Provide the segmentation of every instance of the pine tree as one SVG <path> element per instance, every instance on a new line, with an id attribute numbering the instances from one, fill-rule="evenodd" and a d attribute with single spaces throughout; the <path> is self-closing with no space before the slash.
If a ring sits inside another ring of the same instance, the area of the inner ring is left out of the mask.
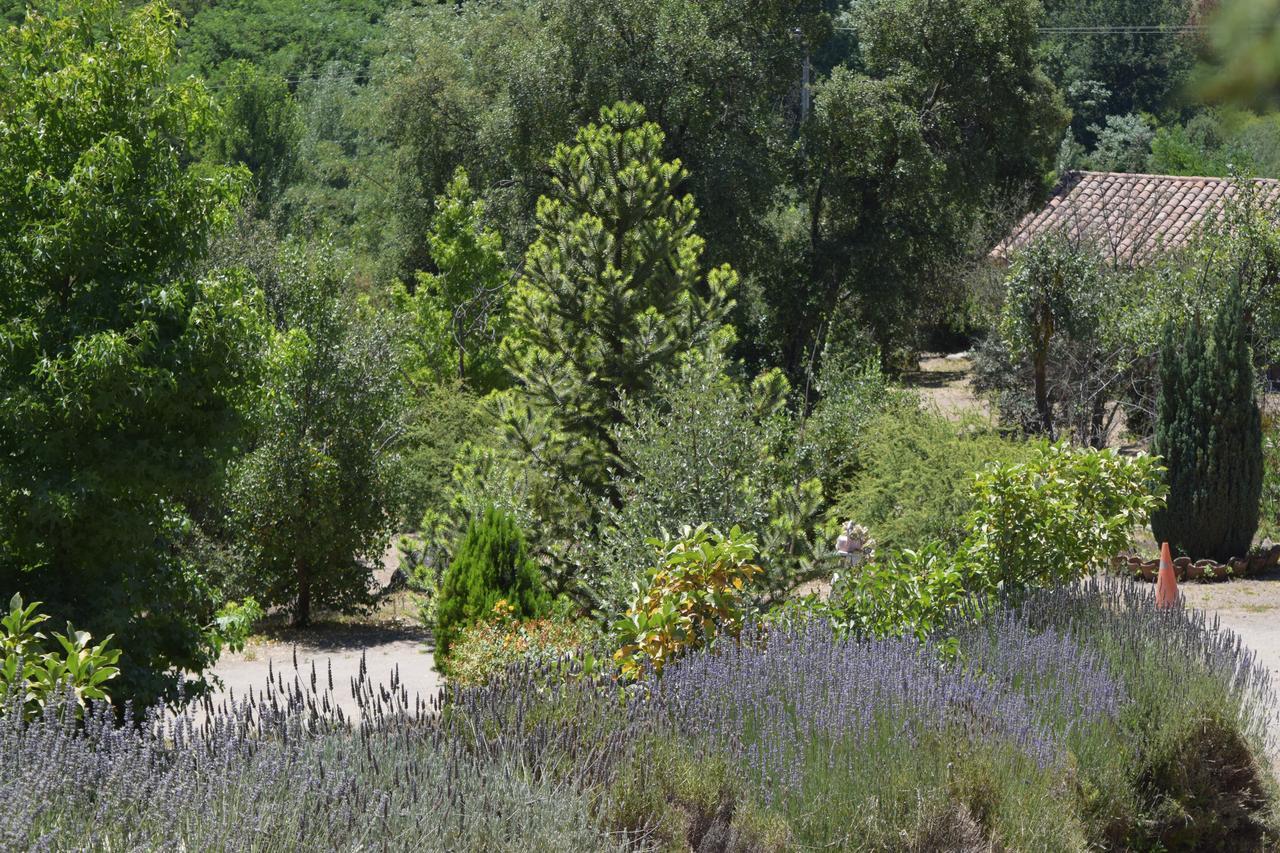
<path id="1" fill-rule="evenodd" d="M 644 394 L 660 368 L 672 365 L 681 354 L 703 345 L 723 328 L 737 276 L 727 265 L 703 275 L 700 262 L 705 242 L 694 232 L 697 214 L 692 196 L 675 194 L 686 173 L 679 161 L 665 162 L 661 155 L 665 135 L 638 105 L 621 103 L 601 111 L 601 121 L 579 129 L 574 145 L 559 145 L 551 161 L 553 193 L 538 200 L 536 241 L 529 248 L 514 300 L 512 330 L 503 347 L 504 362 L 517 384 L 503 417 L 519 451 L 550 467 L 553 481 L 577 484 L 596 497 L 607 494 L 607 467 L 617 461 L 609 429 L 622 418 L 616 405 L 621 395 Z"/>
<path id="2" fill-rule="evenodd" d="M 1154 449 L 1164 460 L 1168 490 L 1167 508 L 1153 514 L 1152 529 L 1158 541 L 1168 541 L 1180 554 L 1223 561 L 1247 553 L 1258 525 L 1262 475 L 1262 443 L 1261 418 L 1256 396 L 1243 297 L 1238 285 L 1233 288 L 1210 326 L 1197 319 L 1181 330 L 1172 323 L 1167 326 L 1161 358 L 1161 384 Z"/>
<path id="3" fill-rule="evenodd" d="M 470 523 L 443 578 L 435 625 L 436 661 L 443 661 L 464 629 L 489 617 L 500 600 L 506 599 L 511 615 L 518 618 L 531 618 L 546 615 L 550 605 L 536 562 L 529 556 L 525 540 L 518 525 L 511 516 L 491 506 L 482 515 Z"/>

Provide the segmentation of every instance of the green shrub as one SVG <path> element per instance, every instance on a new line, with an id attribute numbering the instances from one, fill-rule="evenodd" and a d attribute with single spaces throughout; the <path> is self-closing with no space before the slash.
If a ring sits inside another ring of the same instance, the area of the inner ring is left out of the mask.
<path id="1" fill-rule="evenodd" d="M 956 545 L 965 537 L 965 517 L 974 507 L 974 476 L 991 462 L 1017 462 L 1029 455 L 1029 444 L 1004 439 L 976 419 L 957 424 L 915 406 L 899 406 L 873 417 L 864 429 L 862 441 L 865 470 L 853 480 L 851 487 L 835 503 L 830 513 L 835 520 L 852 519 L 869 527 L 881 547 L 915 549 L 935 541 Z"/>
<path id="2" fill-rule="evenodd" d="M 648 667 L 660 675 L 665 664 L 684 652 L 710 644 L 720 635 L 737 636 L 742 627 L 746 587 L 762 570 L 752 562 L 756 552 L 755 543 L 735 526 L 726 536 L 704 524 L 695 529 L 686 527 L 678 540 L 650 541 L 660 552 L 660 563 L 646 573 L 645 584 L 636 583 L 634 601 L 616 627 L 619 648 L 614 656 L 624 676 L 636 678 Z"/>
<path id="3" fill-rule="evenodd" d="M 451 648 L 448 667 L 450 681 L 461 686 L 482 686 L 514 665 L 527 664 L 532 671 L 555 670 L 562 664 L 577 660 L 590 668 L 594 660 L 594 650 L 601 638 L 598 626 L 593 621 L 560 617 L 547 619 L 515 620 L 496 615 L 492 618 L 463 629 Z"/>
<path id="4" fill-rule="evenodd" d="M 693 745 L 671 737 L 652 737 L 635 753 L 635 759 L 623 766 L 610 788 L 604 824 L 633 843 L 644 840 L 646 849 L 667 853 L 681 853 L 692 850 L 714 850 L 729 853 L 780 853 L 790 848 L 791 836 L 785 819 L 763 808 L 747 791 L 741 776 L 720 754 L 701 758 Z"/>
<path id="5" fill-rule="evenodd" d="M 53 633 L 52 637 L 61 650 L 49 651 L 46 635 L 36 629 L 50 617 L 39 612 L 40 601 L 25 606 L 20 595 L 12 596 L 8 615 L 0 620 L 0 712 L 1 716 L 9 710 L 8 701 L 19 701 L 22 714 L 29 718 L 37 716 L 49 702 L 58 701 L 68 691 L 74 692 L 78 712 L 82 710 L 86 700 L 111 701 L 104 685 L 119 674 L 117 663 L 122 652 L 107 647 L 113 637 L 109 636 L 95 646 L 88 632 L 75 630 L 68 622 L 66 634 Z"/>
<path id="6" fill-rule="evenodd" d="M 403 522 L 412 530 L 423 522 L 424 514 L 446 511 L 451 494 L 450 482 L 454 464 L 464 444 L 483 429 L 476 397 L 458 384 L 429 384 L 418 391 L 413 407 L 406 415 L 405 433 L 399 444 L 403 461 L 405 504 Z"/>
<path id="7" fill-rule="evenodd" d="M 1197 318 L 1185 329 L 1168 323 L 1160 363 L 1161 385 L 1153 450 L 1164 459 L 1169 494 L 1167 506 L 1151 515 L 1152 529 L 1157 541 L 1168 541 L 1177 552 L 1198 558 L 1211 558 L 1221 562 L 1247 554 L 1258 525 L 1263 476 L 1262 434 L 1242 294 L 1236 285 L 1208 329 Z"/>
<path id="8" fill-rule="evenodd" d="M 766 371 L 749 384 L 734 376 L 734 365 L 719 347 L 683 358 L 677 369 L 660 372 L 649 395 L 622 401 L 619 424 L 611 431 L 620 469 L 613 480 L 619 501 L 605 507 L 597 535 L 588 540 L 585 562 L 600 569 L 597 587 L 600 609 L 618 614 L 629 604 L 631 582 L 651 564 L 650 537 L 704 523 L 724 531 L 736 525 L 757 534 L 758 561 L 764 571 L 757 581 L 758 588 L 782 594 L 810 575 L 816 554 L 827 544 L 814 532 L 822 526 L 822 488 L 809 461 L 796 458 L 795 443 L 798 425 L 784 407 L 791 387 L 778 371 Z"/>
<path id="9" fill-rule="evenodd" d="M 957 547 L 934 541 L 914 550 L 883 550 L 836 581 L 831 601 L 821 608 L 848 629 L 877 637 L 912 633 L 923 637 L 942 626 L 952 611 L 969 595 L 990 596 L 998 592 L 1052 587 L 1103 569 L 1111 557 L 1131 546 L 1133 528 L 1161 502 L 1158 460 L 1146 455 L 1126 457 L 1109 450 L 1075 449 L 1041 443 L 1033 446 L 1025 461 L 997 463 L 977 476 L 972 485 L 974 508 L 965 519 L 966 537 Z"/>
<path id="10" fill-rule="evenodd" d="M 551 606 L 536 563 L 529 555 L 524 538 L 517 524 L 510 516 L 491 506 L 469 525 L 443 578 L 436 615 L 435 634 L 437 663 L 447 661 L 453 645 L 463 629 L 489 616 L 498 602 L 503 599 L 510 608 L 511 614 L 519 618 L 535 618 L 546 614 Z"/>
<path id="11" fill-rule="evenodd" d="M 975 508 L 966 521 L 970 533 L 960 548 L 983 588 L 1023 589 L 1073 581 L 1084 575 L 1104 568 L 1111 557 L 1131 547 L 1134 527 L 1161 505 L 1163 492 L 1157 458 L 1143 454 L 1127 458 L 1113 450 L 1073 449 L 1061 444 L 1040 444 L 1025 461 L 995 465 L 978 476 L 974 487 Z"/>

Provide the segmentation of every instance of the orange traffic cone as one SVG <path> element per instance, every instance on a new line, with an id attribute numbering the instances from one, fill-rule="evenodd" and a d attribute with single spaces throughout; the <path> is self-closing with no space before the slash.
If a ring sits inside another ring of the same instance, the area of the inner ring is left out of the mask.
<path id="1" fill-rule="evenodd" d="M 1162 543 L 1159 569 L 1155 591 L 1155 603 L 1157 608 L 1164 609 L 1176 607 L 1179 599 L 1176 576 L 1173 566 L 1169 545 L 1166 541 Z"/>

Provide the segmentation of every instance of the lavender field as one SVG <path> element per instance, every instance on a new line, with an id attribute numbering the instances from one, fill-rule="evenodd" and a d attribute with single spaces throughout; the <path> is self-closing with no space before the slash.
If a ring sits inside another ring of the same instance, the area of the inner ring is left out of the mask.
<path id="1" fill-rule="evenodd" d="M 621 688 L 608 673 L 551 678 L 547 673 L 515 668 L 487 687 L 453 691 L 429 706 L 410 706 L 396 684 L 332 684 L 324 671 L 276 673 L 272 685 L 257 697 L 119 724 L 104 708 L 92 712 L 80 727 L 50 712 L 27 726 L 11 713 L 0 727 L 0 847 L 7 849 L 759 850 L 815 849 L 912 850 L 1259 849 L 1274 838 L 1274 797 L 1264 758 L 1273 695 L 1266 675 L 1234 638 L 1193 611 L 1156 611 L 1146 590 L 1123 584 L 1096 582 L 1045 592 L 957 622 L 936 641 L 842 638 L 830 623 L 800 620 L 788 626 L 753 626 L 741 639 L 681 658 L 659 679 Z M 348 721 L 332 710 L 332 691 L 349 689 L 360 697 L 360 718 Z"/>

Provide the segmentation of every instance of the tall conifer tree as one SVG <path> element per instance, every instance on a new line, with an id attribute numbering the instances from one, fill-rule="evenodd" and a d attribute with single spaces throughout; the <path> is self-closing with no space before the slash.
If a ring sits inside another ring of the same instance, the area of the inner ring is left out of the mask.
<path id="1" fill-rule="evenodd" d="M 1197 320 L 1181 330 L 1173 324 L 1167 325 L 1161 360 L 1161 386 L 1154 450 L 1163 458 L 1169 490 L 1166 508 L 1153 515 L 1152 529 L 1158 541 L 1168 541 L 1180 554 L 1223 561 L 1247 553 L 1258 525 L 1262 475 L 1261 421 L 1247 336 L 1247 317 L 1242 293 L 1237 283 L 1209 326 Z"/>

